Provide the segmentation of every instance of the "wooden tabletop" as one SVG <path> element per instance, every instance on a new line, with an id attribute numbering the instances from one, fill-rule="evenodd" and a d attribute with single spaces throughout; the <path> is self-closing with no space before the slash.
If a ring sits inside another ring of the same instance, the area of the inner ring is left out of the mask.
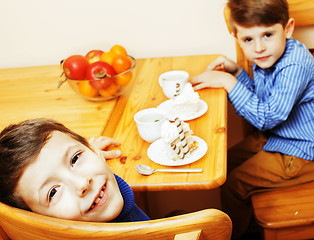
<path id="1" fill-rule="evenodd" d="M 195 135 L 206 141 L 208 148 L 206 155 L 194 163 L 182 166 L 184 168 L 203 168 L 203 173 L 156 173 L 150 176 L 143 176 L 136 172 L 135 166 L 139 164 L 145 164 L 155 168 L 179 168 L 177 167 L 165 167 L 155 163 L 148 158 L 147 154 L 147 150 L 150 144 L 141 139 L 139 135 L 133 118 L 135 113 L 142 109 L 156 107 L 161 103 L 167 99 L 164 95 L 158 83 L 158 76 L 164 72 L 172 70 L 184 70 L 189 72 L 190 76 L 194 76 L 202 72 L 208 65 L 212 61 L 218 57 L 215 55 L 208 55 L 204 56 L 191 56 L 164 58 L 140 59 L 137 63 L 135 70 L 135 78 L 131 89 L 124 95 L 120 97 L 104 130 L 103 135 L 112 137 L 122 142 L 121 149 L 125 158 L 109 160 L 108 163 L 115 173 L 127 181 L 134 191 L 183 190 L 192 190 L 209 189 L 217 187 L 224 183 L 226 176 L 226 152 L 227 148 L 226 143 L 226 92 L 222 89 L 207 89 L 199 91 L 200 96 L 208 105 L 208 111 L 202 116 L 191 121 L 187 121 Z"/>
<path id="2" fill-rule="evenodd" d="M 161 73 L 171 70 L 185 70 L 192 76 L 199 75 L 217 55 L 204 55 L 200 56 L 193 56 L 158 58 L 137 59 L 137 63 L 134 72 L 134 80 L 126 93 L 119 98 L 104 102 L 90 102 L 80 97 L 65 83 L 57 90 L 57 84 L 60 79 L 61 70 L 59 65 L 4 69 L 0 69 L 0 130 L 12 123 L 16 123 L 26 119 L 41 117 L 47 117 L 56 119 L 86 138 L 102 135 L 113 137 L 122 142 L 121 150 L 126 158 L 108 160 L 108 163 L 115 173 L 126 180 L 135 191 L 180 190 L 191 190 L 210 189 L 220 186 L 226 179 L 226 92 L 222 89 L 207 89 L 199 91 L 200 96 L 208 105 L 208 111 L 199 118 L 188 122 L 195 135 L 206 141 L 208 145 L 208 150 L 205 156 L 193 163 L 182 167 L 189 168 L 203 168 L 203 173 L 178 174 L 168 173 L 157 173 L 151 176 L 142 176 L 135 171 L 135 165 L 140 164 L 146 164 L 154 168 L 166 168 L 152 162 L 147 156 L 147 149 L 149 145 L 140 138 L 133 117 L 136 112 L 144 108 L 155 107 L 167 99 L 163 94 L 158 82 L 158 77 Z"/>
<path id="3" fill-rule="evenodd" d="M 111 112 L 115 104 L 116 100 L 103 102 L 90 102 L 78 96 L 70 87 L 66 82 L 57 90 L 57 83 L 61 80 L 60 75 L 62 72 L 58 64 L 51 66 L 43 66 L 22 68 L 0 69 L 0 128 L 1 130 L 9 124 L 16 123 L 26 119 L 43 117 L 55 119 L 66 125 L 70 129 L 87 138 L 100 135 L 104 126 L 107 122 Z"/>

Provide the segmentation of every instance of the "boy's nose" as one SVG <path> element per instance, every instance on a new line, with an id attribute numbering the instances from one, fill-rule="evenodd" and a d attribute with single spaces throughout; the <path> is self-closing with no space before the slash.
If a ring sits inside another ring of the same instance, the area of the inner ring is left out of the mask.
<path id="1" fill-rule="evenodd" d="M 76 182 L 77 188 L 77 192 L 80 197 L 84 197 L 87 194 L 91 187 L 93 182 L 92 178 L 86 177 L 84 178 L 79 179 L 75 180 L 78 182 Z"/>
<path id="2" fill-rule="evenodd" d="M 255 52 L 259 53 L 264 51 L 265 50 L 265 46 L 262 40 L 256 40 L 255 43 Z"/>

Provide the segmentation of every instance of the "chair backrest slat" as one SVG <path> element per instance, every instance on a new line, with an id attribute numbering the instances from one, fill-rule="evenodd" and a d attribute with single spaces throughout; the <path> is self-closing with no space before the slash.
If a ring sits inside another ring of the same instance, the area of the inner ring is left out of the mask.
<path id="1" fill-rule="evenodd" d="M 35 239 L 52 240 L 83 239 L 104 239 L 108 240 L 121 239 L 135 240 L 148 239 L 166 239 L 172 240 L 176 237 L 180 240 L 185 236 L 199 236 L 199 239 L 231 239 L 232 224 L 230 218 L 226 214 L 219 210 L 215 209 L 209 209 L 173 217 L 141 222 L 115 223 L 103 223 L 91 222 L 73 221 L 49 217 L 8 206 L 0 202 L 0 225 L 9 237 L 13 240 L 31 240 Z"/>

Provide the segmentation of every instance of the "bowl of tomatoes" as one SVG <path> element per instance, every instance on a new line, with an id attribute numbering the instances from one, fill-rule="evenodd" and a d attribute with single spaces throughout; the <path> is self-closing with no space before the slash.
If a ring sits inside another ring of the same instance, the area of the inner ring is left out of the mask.
<path id="1" fill-rule="evenodd" d="M 117 97 L 123 94 L 130 85 L 133 78 L 133 71 L 136 65 L 136 61 L 134 57 L 128 55 L 125 49 L 120 45 L 115 45 L 107 52 L 100 50 L 93 50 L 87 53 L 85 56 L 81 55 L 73 55 L 61 61 L 63 72 L 62 77 L 64 74 L 65 80 L 61 82 L 67 81 L 71 88 L 79 95 L 87 100 L 94 101 L 106 101 Z"/>

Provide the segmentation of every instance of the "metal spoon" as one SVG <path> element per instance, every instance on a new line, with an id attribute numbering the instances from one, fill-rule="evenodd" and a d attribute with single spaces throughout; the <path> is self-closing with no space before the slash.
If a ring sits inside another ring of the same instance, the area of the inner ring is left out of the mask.
<path id="1" fill-rule="evenodd" d="M 138 172 L 143 175 L 150 175 L 156 172 L 174 172 L 178 173 L 189 172 L 197 173 L 195 172 L 200 172 L 204 171 L 200 168 L 190 169 L 153 169 L 150 167 L 146 165 L 140 164 L 142 165 L 138 165 L 135 167 Z"/>

